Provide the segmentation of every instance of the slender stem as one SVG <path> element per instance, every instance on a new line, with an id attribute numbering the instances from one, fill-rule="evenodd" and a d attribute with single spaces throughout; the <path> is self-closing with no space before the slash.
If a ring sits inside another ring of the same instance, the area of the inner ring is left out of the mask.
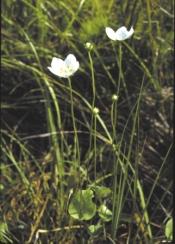
<path id="1" fill-rule="evenodd" d="M 120 85 L 121 87 L 121 81 L 122 81 L 124 89 L 128 103 L 128 104 L 131 109 L 130 99 L 129 101 L 129 96 L 125 80 L 122 67 L 122 45 L 120 42 L 118 48 L 118 53 L 116 53 L 116 51 L 115 47 L 112 41 L 112 46 L 115 54 L 116 54 L 116 59 L 119 71 L 118 76 L 117 91 L 117 95 L 119 95 Z"/>
<path id="2" fill-rule="evenodd" d="M 119 61 L 118 62 L 119 70 L 118 85 L 117 96 L 119 93 L 120 86 L 122 74 L 122 50 L 120 42 L 119 44 Z"/>
<path id="3" fill-rule="evenodd" d="M 70 78 L 68 78 L 70 91 L 71 108 L 71 115 L 73 124 L 74 136 L 74 158 L 75 168 L 78 169 L 79 169 L 80 163 L 80 157 L 79 146 L 79 142 L 78 138 L 76 125 L 75 120 L 74 109 L 73 98 L 72 87 Z"/>
<path id="4" fill-rule="evenodd" d="M 94 178 L 96 183 L 96 163 L 97 165 L 96 158 L 96 115 L 97 117 L 96 113 L 95 115 L 93 110 L 95 106 L 96 92 L 95 79 L 94 70 L 93 61 L 92 59 L 91 52 L 89 49 L 88 54 L 88 55 L 90 63 L 91 72 L 92 86 L 92 91 L 93 95 L 92 102 L 92 114 L 91 121 L 90 138 L 90 143 L 89 150 L 91 150 L 92 140 L 92 131 L 94 131 L 93 143 L 94 149 Z M 93 123 L 94 120 L 94 125 Z"/>
<path id="5" fill-rule="evenodd" d="M 117 114 L 117 103 L 116 105 L 117 101 L 113 101 L 111 108 L 111 116 L 112 130 L 112 138 L 114 145 L 116 142 L 116 128 Z"/>
<path id="6" fill-rule="evenodd" d="M 97 147 L 96 149 L 96 114 L 94 117 L 94 178 L 96 183 L 96 170 L 97 164 L 96 151 Z"/>
<path id="7" fill-rule="evenodd" d="M 95 106 L 96 93 L 95 78 L 94 71 L 93 62 L 92 58 L 91 53 L 92 52 L 88 51 L 88 55 L 90 63 L 91 74 L 92 84 L 92 91 L 93 95 L 92 102 L 92 110 L 93 112 L 93 110 Z M 92 143 L 92 139 L 93 123 L 94 113 L 92 112 L 91 121 L 90 134 L 89 150 L 91 150 Z"/>
<path id="8" fill-rule="evenodd" d="M 112 238 L 114 239 L 116 231 L 116 226 L 115 222 L 116 216 L 116 211 L 117 205 L 116 207 L 117 201 L 117 183 L 118 179 L 117 175 L 118 167 L 118 161 L 115 153 L 113 156 L 114 167 L 113 165 L 113 203 L 112 210 L 113 214 L 112 223 Z M 111 114 L 112 132 L 112 136 L 113 144 L 117 143 L 116 142 L 116 101 L 113 101 L 111 108 Z"/>
<path id="9" fill-rule="evenodd" d="M 91 56 L 91 52 L 89 50 L 88 53 L 90 64 L 91 71 L 92 83 L 92 87 L 93 97 L 92 104 L 92 108 L 94 108 L 95 102 L 95 79 L 94 72 L 93 61 Z"/>

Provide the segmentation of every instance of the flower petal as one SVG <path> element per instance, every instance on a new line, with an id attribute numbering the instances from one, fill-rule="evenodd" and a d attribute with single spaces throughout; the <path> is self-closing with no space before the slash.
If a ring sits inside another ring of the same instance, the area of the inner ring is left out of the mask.
<path id="1" fill-rule="evenodd" d="M 51 65 L 52 66 L 47 68 L 52 72 L 52 73 L 56 75 L 64 78 L 65 77 L 66 67 L 66 66 L 63 60 L 58 58 L 55 58 L 55 56 L 52 60 Z"/>
<path id="2" fill-rule="evenodd" d="M 78 70 L 79 68 L 79 62 L 77 60 L 74 66 L 74 72 Z"/>
<path id="3" fill-rule="evenodd" d="M 68 73 L 71 75 L 78 70 L 79 66 L 79 62 L 77 61 L 75 56 L 73 54 L 69 54 L 66 58 L 65 60 L 65 64 L 67 68 Z"/>
<path id="4" fill-rule="evenodd" d="M 112 28 L 108 27 L 106 27 L 105 30 L 108 37 L 109 39 L 110 37 L 110 39 L 115 41 L 116 39 L 116 33 Z"/>
<path id="5" fill-rule="evenodd" d="M 51 67 L 54 68 L 58 68 L 58 66 L 63 66 L 64 65 L 64 61 L 63 60 L 59 58 L 54 57 L 52 58 Z"/>
<path id="6" fill-rule="evenodd" d="M 134 33 L 134 31 L 133 26 L 132 26 L 129 31 L 128 34 L 129 37 L 128 38 Z"/>
<path id="7" fill-rule="evenodd" d="M 116 40 L 122 41 L 129 38 L 129 37 L 133 34 L 134 30 L 132 26 L 129 32 L 125 26 L 123 26 L 119 28 L 116 32 Z"/>
<path id="8" fill-rule="evenodd" d="M 68 66 L 74 66 L 75 62 L 76 62 L 76 58 L 73 54 L 69 54 L 66 58 L 65 60 L 65 64 Z"/>
<path id="9" fill-rule="evenodd" d="M 56 75 L 59 75 L 57 70 L 55 70 L 51 67 L 47 67 L 50 71 L 52 73 Z"/>

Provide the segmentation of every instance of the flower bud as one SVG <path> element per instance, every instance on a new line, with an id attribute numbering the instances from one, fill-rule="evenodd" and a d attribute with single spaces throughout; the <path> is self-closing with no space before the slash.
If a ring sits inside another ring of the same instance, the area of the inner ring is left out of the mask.
<path id="1" fill-rule="evenodd" d="M 85 47 L 88 51 L 91 51 L 93 48 L 93 44 L 89 42 L 86 42 Z"/>
<path id="2" fill-rule="evenodd" d="M 113 94 L 112 97 L 112 101 L 114 101 L 114 102 L 118 100 L 118 96 L 115 94 Z"/>
<path id="3" fill-rule="evenodd" d="M 93 111 L 94 115 L 97 115 L 99 113 L 99 109 L 95 107 L 94 106 Z"/>

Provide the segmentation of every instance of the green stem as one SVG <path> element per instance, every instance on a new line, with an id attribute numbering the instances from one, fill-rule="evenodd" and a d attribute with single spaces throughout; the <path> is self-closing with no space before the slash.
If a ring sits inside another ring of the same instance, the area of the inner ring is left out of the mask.
<path id="1" fill-rule="evenodd" d="M 96 152 L 96 114 L 94 117 L 94 177 L 96 183 L 96 167 L 97 163 Z"/>
<path id="2" fill-rule="evenodd" d="M 93 95 L 92 102 L 92 111 L 91 122 L 90 133 L 90 137 L 89 150 L 91 150 L 92 142 L 92 137 L 93 125 L 93 121 L 94 115 L 93 110 L 95 106 L 96 93 L 95 78 L 94 71 L 93 62 L 92 58 L 91 53 L 92 52 L 88 51 L 88 55 L 90 63 L 91 74 L 92 84 L 92 91 Z"/>
<path id="3" fill-rule="evenodd" d="M 123 84 L 123 85 L 127 100 L 129 106 L 131 109 L 131 106 L 128 92 L 124 76 L 122 66 L 122 45 L 120 42 L 118 48 L 118 53 L 117 55 L 115 47 L 112 41 L 112 46 L 114 51 L 116 55 L 116 59 L 119 70 L 118 78 L 117 91 L 117 95 L 119 95 L 120 85 L 121 87 L 121 80 Z"/>
<path id="4" fill-rule="evenodd" d="M 68 78 L 70 91 L 71 108 L 71 115 L 73 124 L 74 136 L 74 159 L 75 169 L 79 169 L 80 165 L 80 158 L 79 143 L 77 132 L 77 130 L 75 120 L 74 109 L 73 98 L 72 87 L 70 78 Z"/>

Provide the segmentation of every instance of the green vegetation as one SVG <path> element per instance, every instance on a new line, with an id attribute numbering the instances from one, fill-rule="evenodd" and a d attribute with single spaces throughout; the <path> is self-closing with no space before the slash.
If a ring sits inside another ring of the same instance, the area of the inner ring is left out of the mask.
<path id="1" fill-rule="evenodd" d="M 1 182 L 0 186 L 1 198 L 0 241 L 4 243 L 77 243 L 147 243 L 160 243 L 172 238 L 172 163 L 173 71 L 173 1 L 145 1 L 83 0 L 20 0 L 2 0 L 2 21 L 1 68 L 2 72 L 1 129 Z M 68 79 L 61 78 L 52 74 L 48 69 L 53 57 L 65 59 L 70 52 L 75 55 L 80 64 L 79 70 Z M 109 26 L 116 30 L 124 24 L 128 29 L 132 26 L 135 31 L 132 37 L 124 41 L 110 41 L 105 32 L 105 27 Z"/>
<path id="2" fill-rule="evenodd" d="M 173 238 L 173 220 L 171 217 L 167 222 L 165 228 L 165 234 L 168 240 L 172 240 Z"/>

